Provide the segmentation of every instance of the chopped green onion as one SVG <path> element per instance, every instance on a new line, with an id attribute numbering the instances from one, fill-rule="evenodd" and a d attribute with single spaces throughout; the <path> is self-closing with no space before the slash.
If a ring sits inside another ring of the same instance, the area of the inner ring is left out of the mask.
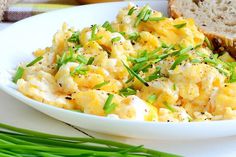
<path id="1" fill-rule="evenodd" d="M 16 73 L 12 80 L 14 83 L 17 83 L 18 80 L 22 78 L 24 72 L 24 68 L 23 68 L 19 66 L 17 69 Z"/>
<path id="2" fill-rule="evenodd" d="M 153 21 L 158 22 L 167 18 L 163 17 L 149 17 L 148 21 Z"/>
<path id="3" fill-rule="evenodd" d="M 83 47 L 80 45 L 76 45 L 74 48 L 74 50 L 75 52 L 79 50 L 79 49 Z"/>
<path id="4" fill-rule="evenodd" d="M 171 154 L 154 150 L 148 149 L 141 146 L 134 146 L 118 142 L 101 139 L 94 138 L 74 137 L 56 135 L 48 134 L 40 132 L 19 128 L 0 123 L 1 135 L 1 141 L 0 148 L 1 156 L 5 155 L 5 156 L 9 157 L 16 156 L 14 157 L 31 156 L 58 157 L 67 156 L 94 156 L 112 157 L 110 156 L 119 157 L 125 156 L 130 157 L 144 157 L 151 156 L 174 157 L 178 157 L 178 155 Z"/>
<path id="5" fill-rule="evenodd" d="M 87 63 L 87 65 L 91 65 L 95 59 L 94 57 L 90 57 Z"/>
<path id="6" fill-rule="evenodd" d="M 178 65 L 183 61 L 188 59 L 189 57 L 189 55 L 187 54 L 183 54 L 179 56 L 172 65 L 170 69 L 170 70 L 174 70 L 176 67 Z"/>
<path id="7" fill-rule="evenodd" d="M 143 62 L 148 60 L 148 57 L 140 57 L 142 58 L 137 58 L 133 60 L 137 63 Z"/>
<path id="8" fill-rule="evenodd" d="M 155 94 L 151 94 L 153 95 L 148 96 L 147 101 L 148 102 L 151 104 L 152 104 L 157 100 L 157 96 Z"/>
<path id="9" fill-rule="evenodd" d="M 168 48 L 169 47 L 166 43 L 162 42 L 161 43 L 161 47 L 164 48 Z"/>
<path id="10" fill-rule="evenodd" d="M 110 81 L 105 81 L 101 83 L 94 86 L 93 89 L 99 89 L 104 86 L 110 83 Z"/>
<path id="11" fill-rule="evenodd" d="M 84 57 L 86 56 L 80 55 L 78 55 L 76 59 L 78 62 L 85 64 L 87 64 L 88 60 Z"/>
<path id="12" fill-rule="evenodd" d="M 142 67 L 144 67 L 146 63 L 144 62 L 139 63 L 135 64 L 132 68 L 133 71 L 137 72 L 141 71 Z"/>
<path id="13" fill-rule="evenodd" d="M 174 52 L 170 55 L 175 56 L 176 56 L 186 53 L 194 48 L 191 46 L 188 47 L 184 48 L 180 50 L 178 50 Z"/>
<path id="14" fill-rule="evenodd" d="M 135 22 L 134 27 L 137 27 L 141 21 L 142 21 L 145 16 L 147 11 L 148 11 L 148 5 L 145 5 L 141 10 L 137 16 L 137 18 Z"/>
<path id="15" fill-rule="evenodd" d="M 73 76 L 80 74 L 83 75 L 87 74 L 88 69 L 84 68 L 83 70 L 83 66 L 85 65 L 81 64 L 75 68 L 73 72 L 70 73 L 72 77 Z"/>
<path id="16" fill-rule="evenodd" d="M 130 41 L 135 41 L 141 36 L 136 32 L 132 32 L 134 33 L 129 34 L 128 39 L 132 40 Z"/>
<path id="17" fill-rule="evenodd" d="M 173 90 L 175 90 L 175 92 L 177 88 L 175 82 L 173 85 Z"/>
<path id="18" fill-rule="evenodd" d="M 208 57 L 208 55 L 202 52 L 198 51 L 196 51 L 196 54 L 201 57 L 206 58 L 204 57 Z"/>
<path id="19" fill-rule="evenodd" d="M 129 10 L 128 15 L 132 15 L 133 13 L 136 9 L 136 7 L 134 6 Z"/>
<path id="20" fill-rule="evenodd" d="M 119 94 L 125 96 L 126 97 L 130 95 L 134 95 L 138 92 L 136 90 L 131 87 L 126 87 L 128 88 L 124 88 L 119 91 Z"/>
<path id="21" fill-rule="evenodd" d="M 77 31 L 73 33 L 71 37 L 66 41 L 74 43 L 79 43 L 80 42 L 79 35 L 80 33 L 81 32 Z"/>
<path id="22" fill-rule="evenodd" d="M 60 68 L 63 64 L 67 64 L 66 63 L 75 61 L 76 59 L 74 56 L 74 52 L 72 48 L 70 48 L 69 54 L 65 52 L 61 55 L 63 56 L 57 58 L 57 68 Z"/>
<path id="23" fill-rule="evenodd" d="M 205 62 L 215 65 L 219 64 L 214 60 L 209 58 L 205 58 L 204 61 Z"/>
<path id="24" fill-rule="evenodd" d="M 122 61 L 123 64 L 129 73 L 133 75 L 135 77 L 142 83 L 146 86 L 149 86 L 147 82 L 135 72 L 131 69 Z"/>
<path id="25" fill-rule="evenodd" d="M 114 32 L 114 29 L 113 29 L 111 24 L 107 21 L 102 25 L 103 29 L 104 27 L 107 31 Z"/>
<path id="26" fill-rule="evenodd" d="M 232 62 L 234 63 L 231 63 L 230 71 L 231 73 L 229 82 L 231 83 L 236 82 L 236 74 L 235 70 L 236 64 L 235 65 L 236 62 Z"/>
<path id="27" fill-rule="evenodd" d="M 143 21 L 146 21 L 144 22 L 148 21 L 149 18 L 152 13 L 152 10 L 147 10 L 144 16 Z"/>
<path id="28" fill-rule="evenodd" d="M 161 72 L 160 74 L 161 70 L 161 67 L 157 66 L 159 67 L 156 67 L 156 69 L 154 73 L 149 76 L 144 79 L 149 82 L 161 77 Z"/>
<path id="29" fill-rule="evenodd" d="M 121 40 L 121 37 L 119 35 L 118 37 L 112 38 L 111 41 L 112 43 L 117 42 Z"/>
<path id="30" fill-rule="evenodd" d="M 207 45 L 210 50 L 214 50 L 214 47 L 211 42 L 206 36 L 204 40 L 205 41 Z"/>
<path id="31" fill-rule="evenodd" d="M 27 63 L 26 67 L 29 67 L 33 65 L 43 59 L 43 56 L 40 56 L 38 57 L 28 64 Z"/>
<path id="32" fill-rule="evenodd" d="M 179 24 L 173 25 L 175 28 L 180 29 L 186 26 L 187 23 L 181 23 L 183 24 Z"/>
<path id="33" fill-rule="evenodd" d="M 97 25 L 95 25 L 97 24 L 93 25 L 91 29 L 92 31 L 91 36 L 91 40 L 95 39 L 96 37 Z"/>
<path id="34" fill-rule="evenodd" d="M 166 108 L 170 110 L 172 112 L 176 112 L 176 110 L 170 105 L 166 102 L 162 103 L 164 104 Z"/>
<path id="35" fill-rule="evenodd" d="M 191 63 L 200 63 L 202 61 L 199 59 L 195 59 L 197 58 L 193 59 L 192 58 Z"/>
<path id="36" fill-rule="evenodd" d="M 107 99 L 104 105 L 103 109 L 107 115 L 108 114 L 111 113 L 115 108 L 117 105 L 114 103 L 112 103 L 112 100 L 114 96 L 113 94 L 109 94 Z"/>

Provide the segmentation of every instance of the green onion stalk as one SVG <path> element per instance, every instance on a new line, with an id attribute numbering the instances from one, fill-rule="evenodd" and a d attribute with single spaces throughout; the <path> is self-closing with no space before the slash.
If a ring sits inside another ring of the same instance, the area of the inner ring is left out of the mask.
<path id="1" fill-rule="evenodd" d="M 145 148 L 141 145 L 135 146 L 118 142 L 100 139 L 94 138 L 71 137 L 58 135 L 54 135 L 20 128 L 15 127 L 0 123 L 0 156 L 3 157 L 83 157 L 143 157 L 176 157 L 179 155 L 176 155 L 159 151 Z"/>

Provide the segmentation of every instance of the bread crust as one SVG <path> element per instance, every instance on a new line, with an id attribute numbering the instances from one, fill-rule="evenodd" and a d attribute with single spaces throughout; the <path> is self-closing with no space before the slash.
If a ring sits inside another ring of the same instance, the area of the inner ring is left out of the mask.
<path id="1" fill-rule="evenodd" d="M 235 59 L 236 57 L 236 39 L 230 39 L 226 38 L 223 34 L 216 34 L 208 32 L 203 29 L 199 27 L 199 30 L 207 36 L 208 38 L 213 44 L 215 48 L 222 52 L 223 51 L 228 51 Z M 171 17 L 174 18 L 182 17 L 182 14 L 177 10 L 173 7 L 176 0 L 169 0 L 168 3 L 168 12 Z"/>

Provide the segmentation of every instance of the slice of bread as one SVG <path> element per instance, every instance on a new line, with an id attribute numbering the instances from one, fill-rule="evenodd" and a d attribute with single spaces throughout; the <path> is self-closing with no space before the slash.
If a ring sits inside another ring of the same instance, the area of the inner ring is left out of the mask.
<path id="1" fill-rule="evenodd" d="M 196 24 L 199 28 L 211 41 L 216 49 L 219 51 L 226 51 L 230 52 L 232 56 L 236 57 L 236 0 L 169 0 L 169 13 L 171 17 L 176 18 L 182 16 L 186 18 L 193 18 Z"/>

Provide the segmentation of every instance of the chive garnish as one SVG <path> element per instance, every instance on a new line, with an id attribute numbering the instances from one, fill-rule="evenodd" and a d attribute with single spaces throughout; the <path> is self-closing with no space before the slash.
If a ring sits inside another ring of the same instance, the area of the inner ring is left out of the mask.
<path id="1" fill-rule="evenodd" d="M 236 82 L 236 71 L 235 73 L 236 62 L 232 62 L 234 63 L 231 63 L 230 68 L 231 75 L 230 76 L 229 82 L 231 83 Z"/>
<path id="2" fill-rule="evenodd" d="M 24 72 L 24 68 L 23 68 L 19 66 L 17 69 L 17 70 L 14 77 L 13 77 L 12 81 L 15 83 L 17 83 L 18 80 L 22 78 Z"/>
<path id="3" fill-rule="evenodd" d="M 147 10 L 143 18 L 143 22 L 144 20 L 145 22 L 148 21 L 149 18 L 152 12 L 152 10 L 148 9 L 150 10 Z"/>
<path id="4" fill-rule="evenodd" d="M 75 31 L 67 41 L 70 42 L 75 43 L 79 43 L 80 42 L 79 35 L 80 33 L 81 32 L 77 31 L 76 32 Z"/>
<path id="5" fill-rule="evenodd" d="M 105 81 L 103 82 L 98 84 L 93 87 L 93 89 L 98 89 L 110 83 L 110 81 Z"/>
<path id="6" fill-rule="evenodd" d="M 206 37 L 205 37 L 204 41 L 205 41 L 207 45 L 210 50 L 214 50 L 214 47 L 210 40 Z"/>
<path id="7" fill-rule="evenodd" d="M 75 61 L 76 59 L 74 56 L 74 52 L 72 48 L 70 48 L 69 53 L 64 52 L 62 55 L 62 56 L 57 58 L 57 68 L 60 68 L 63 64 L 67 64 L 66 63 Z"/>
<path id="8" fill-rule="evenodd" d="M 148 96 L 147 101 L 148 102 L 151 104 L 152 104 L 157 100 L 157 96 L 155 94 L 151 94 L 153 95 Z"/>
<path id="9" fill-rule="evenodd" d="M 170 105 L 166 102 L 162 103 L 164 104 L 166 108 L 170 110 L 171 112 L 175 112 L 176 110 Z"/>
<path id="10" fill-rule="evenodd" d="M 133 75 L 135 77 L 142 83 L 146 86 L 149 86 L 147 82 L 135 72 L 130 68 L 122 61 L 123 64 L 129 73 Z"/>
<path id="11" fill-rule="evenodd" d="M 153 21 L 158 22 L 167 18 L 163 17 L 149 17 L 148 21 Z"/>
<path id="12" fill-rule="evenodd" d="M 196 51 L 196 54 L 201 57 L 206 58 L 204 57 L 208 57 L 208 55 L 202 52 L 198 51 Z"/>
<path id="13" fill-rule="evenodd" d="M 111 24 L 107 21 L 102 25 L 103 29 L 104 27 L 107 31 L 114 32 L 114 29 L 113 29 Z"/>
<path id="14" fill-rule="evenodd" d="M 132 15 L 133 13 L 136 9 L 136 7 L 134 6 L 128 11 L 128 15 Z"/>
<path id="15" fill-rule="evenodd" d="M 113 94 L 109 94 L 107 99 L 104 105 L 103 109 L 106 114 L 108 114 L 112 112 L 113 110 L 114 112 L 114 110 L 117 105 L 114 103 L 112 103 L 112 100 L 114 96 Z"/>
<path id="16" fill-rule="evenodd" d="M 128 88 L 124 88 L 119 91 L 119 94 L 126 97 L 130 95 L 134 95 L 138 92 L 136 90 L 131 87 L 126 87 Z"/>
<path id="17" fill-rule="evenodd" d="M 95 58 L 94 57 L 90 57 L 87 63 L 87 65 L 91 65 L 94 61 Z"/>
<path id="18" fill-rule="evenodd" d="M 175 82 L 173 85 L 173 90 L 176 90 L 177 88 Z"/>
<path id="19" fill-rule="evenodd" d="M 191 62 L 192 63 L 200 63 L 202 61 L 200 59 L 194 58 L 196 59 L 192 59 Z"/>
<path id="20" fill-rule="evenodd" d="M 26 65 L 26 67 L 29 67 L 33 65 L 43 59 L 43 56 L 40 56 L 36 58 L 31 62 Z"/>
<path id="21" fill-rule="evenodd" d="M 155 72 L 150 75 L 149 76 L 144 79 L 149 82 L 161 77 L 161 72 L 160 74 L 161 70 L 161 67 L 158 66 L 158 68 L 157 66 Z"/>
<path id="22" fill-rule="evenodd" d="M 76 59 L 79 63 L 87 64 L 88 61 L 87 60 L 83 55 L 78 55 Z"/>
<path id="23" fill-rule="evenodd" d="M 119 35 L 118 37 L 112 38 L 111 41 L 112 43 L 117 42 L 121 40 L 121 37 Z"/>
<path id="24" fill-rule="evenodd" d="M 98 36 L 100 37 L 96 36 L 96 31 L 97 33 L 98 28 L 97 24 L 94 25 L 92 25 L 91 30 L 92 30 L 91 37 L 90 41 L 97 40 L 101 39 L 103 36 Z"/>
<path id="25" fill-rule="evenodd" d="M 90 156 L 114 157 L 120 157 L 124 156 L 131 157 L 144 157 L 151 156 L 174 157 L 179 157 L 179 155 L 171 154 L 163 152 L 142 147 L 142 145 L 138 146 L 129 145 L 124 143 L 95 138 L 75 137 L 56 135 L 35 131 L 15 127 L 1 123 L 0 122 L 1 136 L 1 141 L 0 148 L 1 156 L 8 157 L 36 156 L 53 157 L 75 156 L 77 157 L 82 156 L 86 157 Z"/>
<path id="26" fill-rule="evenodd" d="M 87 74 L 88 69 L 87 68 L 83 68 L 83 66 L 85 65 L 81 64 L 75 68 L 74 71 L 73 71 L 70 73 L 72 77 L 73 76 L 80 74 L 83 75 Z"/>
<path id="27" fill-rule="evenodd" d="M 146 14 L 146 13 L 148 10 L 148 5 L 145 5 L 141 10 L 137 16 L 137 18 L 135 22 L 134 27 L 137 27 L 139 24 L 143 19 Z"/>
<path id="28" fill-rule="evenodd" d="M 178 65 L 183 61 L 189 58 L 189 55 L 187 54 L 183 54 L 179 56 L 172 65 L 170 69 L 170 70 L 174 70 L 176 67 Z"/>
<path id="29" fill-rule="evenodd" d="M 141 36 L 136 32 L 132 32 L 134 33 L 129 34 L 128 39 L 132 40 L 130 41 L 135 41 Z"/>
<path id="30" fill-rule="evenodd" d="M 175 28 L 180 29 L 186 26 L 187 23 L 181 23 L 183 24 L 179 24 L 173 25 Z"/>
<path id="31" fill-rule="evenodd" d="M 83 47 L 81 45 L 77 45 L 74 47 L 74 51 L 77 51 L 81 48 Z"/>

